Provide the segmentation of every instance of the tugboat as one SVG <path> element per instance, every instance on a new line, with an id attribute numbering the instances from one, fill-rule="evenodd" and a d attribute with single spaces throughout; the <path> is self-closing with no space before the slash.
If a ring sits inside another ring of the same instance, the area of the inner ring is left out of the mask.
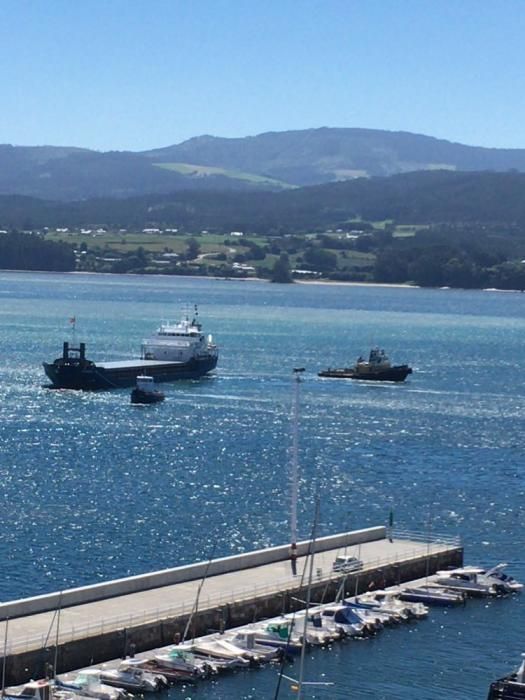
<path id="1" fill-rule="evenodd" d="M 192 318 L 187 313 L 179 323 L 163 322 L 154 334 L 142 342 L 141 357 L 136 359 L 105 362 L 95 362 L 86 358 L 86 346 L 82 341 L 76 349 L 64 342 L 62 356 L 49 363 L 43 362 L 44 371 L 52 383 L 52 388 L 61 388 L 81 390 L 104 390 L 134 386 L 138 375 L 152 376 L 157 382 L 173 381 L 179 379 L 196 379 L 208 373 L 216 367 L 218 359 L 218 349 L 210 335 L 205 336 L 198 320 L 197 307 Z"/>
<path id="2" fill-rule="evenodd" d="M 525 700 L 525 654 L 522 654 L 523 660 L 518 670 L 508 676 L 493 682 L 490 687 L 487 700 Z"/>
<path id="3" fill-rule="evenodd" d="M 149 404 L 161 402 L 165 399 L 164 393 L 156 389 L 155 386 L 154 378 L 150 376 L 141 375 L 137 377 L 136 386 L 131 393 L 131 403 L 136 404 Z"/>
<path id="4" fill-rule="evenodd" d="M 329 368 L 318 373 L 319 377 L 339 378 L 383 381 L 403 382 L 408 375 L 412 373 L 412 368 L 407 365 L 392 365 L 384 350 L 377 348 L 371 349 L 367 362 L 363 357 L 359 357 L 354 367 L 346 368 Z"/>

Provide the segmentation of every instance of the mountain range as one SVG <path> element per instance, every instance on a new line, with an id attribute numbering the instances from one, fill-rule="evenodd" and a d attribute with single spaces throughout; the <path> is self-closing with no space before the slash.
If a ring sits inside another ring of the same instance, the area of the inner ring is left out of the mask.
<path id="1" fill-rule="evenodd" d="M 476 171 L 525 171 L 525 149 L 501 149 L 470 146 L 418 134 L 358 128 L 320 128 L 282 132 L 270 132 L 243 138 L 196 137 L 175 145 L 142 152 L 116 151 L 100 152 L 82 148 L 0 145 L 0 194 L 29 196 L 48 200 L 79 201 L 97 197 L 122 198 L 187 190 L 255 191 L 262 190 L 280 191 L 300 187 L 377 176 L 386 176 L 423 170 Z"/>

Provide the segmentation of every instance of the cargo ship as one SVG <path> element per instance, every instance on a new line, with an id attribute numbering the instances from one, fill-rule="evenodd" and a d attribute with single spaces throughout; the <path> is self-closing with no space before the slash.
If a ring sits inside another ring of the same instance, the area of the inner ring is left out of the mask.
<path id="1" fill-rule="evenodd" d="M 76 347 L 71 347 L 67 341 L 63 343 L 62 356 L 49 363 L 43 362 L 44 371 L 52 384 L 52 388 L 62 388 L 82 390 L 104 390 L 134 386 L 139 375 L 152 376 L 155 382 L 166 382 L 181 379 L 196 379 L 210 372 L 216 367 L 218 360 L 218 348 L 214 343 L 212 337 L 204 335 L 196 313 L 190 321 L 188 314 L 179 322 L 163 322 L 154 334 L 142 342 L 140 358 L 130 360 L 95 362 L 86 357 L 86 345 L 82 342 Z"/>

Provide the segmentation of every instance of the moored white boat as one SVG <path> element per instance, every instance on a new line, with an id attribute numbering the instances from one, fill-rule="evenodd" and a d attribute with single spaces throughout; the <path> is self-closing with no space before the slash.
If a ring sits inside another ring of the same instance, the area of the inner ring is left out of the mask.
<path id="1" fill-rule="evenodd" d="M 121 688 L 133 693 L 142 693 L 157 692 L 168 685 L 166 678 L 159 674 L 152 674 L 126 662 L 122 662 L 118 669 L 102 669 L 99 676 L 102 683 Z"/>
<path id="2" fill-rule="evenodd" d="M 413 586 L 403 587 L 400 591 L 399 596 L 402 601 L 414 602 L 420 602 L 427 605 L 442 607 L 448 607 L 465 603 L 465 591 L 447 589 L 438 585 L 429 585 Z"/>
<path id="3" fill-rule="evenodd" d="M 356 603 L 352 600 L 346 599 L 342 601 L 345 606 L 352 610 L 371 631 L 378 631 L 386 624 L 390 624 L 394 621 L 390 615 L 382 612 L 373 606 L 365 604 Z"/>
<path id="4" fill-rule="evenodd" d="M 187 669 L 178 669 L 164 665 L 156 659 L 140 658 L 130 659 L 126 662 L 141 669 L 149 673 L 163 675 L 169 683 L 187 682 L 191 682 L 200 677 L 207 677 L 210 673 L 201 673 L 196 667 L 191 667 Z"/>
<path id="5" fill-rule="evenodd" d="M 20 693 L 10 692 L 3 690 L 1 695 L 7 700 L 80 700 L 86 697 L 77 692 L 67 689 L 60 689 L 46 679 L 31 681 L 24 685 Z"/>
<path id="6" fill-rule="evenodd" d="M 299 635 L 293 630 L 293 624 L 289 621 L 268 621 L 263 623 L 251 625 L 245 629 L 255 632 L 255 637 L 256 643 L 274 648 L 280 648 L 289 653 L 300 653 L 302 646 L 302 641 Z"/>
<path id="7" fill-rule="evenodd" d="M 484 569 L 473 567 L 463 567 L 447 571 L 438 571 L 436 577 L 436 582 L 441 586 L 454 590 L 460 590 L 472 596 L 492 596 L 508 594 L 513 592 L 511 586 L 504 581 L 487 575 Z"/>
<path id="8" fill-rule="evenodd" d="M 97 698 L 100 700 L 125 700 L 131 696 L 125 689 L 105 684 L 101 682 L 99 669 L 87 669 L 78 672 L 76 676 L 69 682 L 62 681 L 58 679 L 54 681 L 54 685 L 59 689 L 69 689 L 79 693 L 84 696 L 88 697 Z"/>
<path id="9" fill-rule="evenodd" d="M 351 608 L 341 603 L 335 603 L 322 606 L 319 608 L 323 620 L 323 624 L 330 628 L 343 631 L 346 636 L 353 637 L 363 637 L 376 630 L 375 628 L 369 627 L 363 621 Z"/>
<path id="10" fill-rule="evenodd" d="M 238 647 L 250 652 L 253 651 L 262 656 L 267 660 L 271 660 L 280 657 L 279 649 L 259 644 L 256 639 L 256 633 L 253 631 L 249 631 L 241 629 L 232 634 L 226 634 L 225 637 Z"/>
<path id="11" fill-rule="evenodd" d="M 422 619 L 428 616 L 428 607 L 419 602 L 415 602 L 401 601 L 397 592 L 393 591 L 383 591 L 379 590 L 358 596 L 357 601 L 366 603 L 377 604 L 380 610 L 395 617 L 399 616 L 401 620 L 406 622 L 412 619 Z"/>
<path id="12" fill-rule="evenodd" d="M 507 563 L 501 563 L 489 569 L 478 568 L 474 567 L 464 567 L 468 570 L 472 569 L 479 572 L 490 580 L 494 580 L 496 584 L 501 583 L 512 592 L 519 592 L 523 590 L 524 584 L 518 581 L 508 574 L 507 574 L 502 570 L 507 567 Z"/>
<path id="13" fill-rule="evenodd" d="M 189 646 L 192 652 L 198 654 L 231 662 L 238 667 L 245 667 L 250 665 L 250 660 L 244 657 L 241 650 L 235 649 L 233 645 L 228 646 L 216 640 L 206 639 L 195 639 Z"/>
<path id="14" fill-rule="evenodd" d="M 305 610 L 296 612 L 291 615 L 285 616 L 289 619 L 293 621 L 294 626 L 301 630 L 301 638 L 305 633 L 305 641 L 307 645 L 318 646 L 326 645 L 341 637 L 338 630 L 330 630 L 323 624 L 323 620 L 320 613 L 309 610 L 306 614 Z M 308 616 L 305 622 L 305 615 Z"/>
<path id="15" fill-rule="evenodd" d="M 178 645 L 169 649 L 163 654 L 159 654 L 155 655 L 154 660 L 161 664 L 173 669 L 182 671 L 195 673 L 201 675 L 208 675 L 211 673 L 217 673 L 219 669 L 217 663 L 200 658 L 187 649 L 183 649 Z"/>

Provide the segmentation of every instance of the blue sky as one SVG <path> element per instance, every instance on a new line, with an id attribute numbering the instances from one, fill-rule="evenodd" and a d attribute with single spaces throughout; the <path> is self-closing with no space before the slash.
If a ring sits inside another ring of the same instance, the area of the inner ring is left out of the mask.
<path id="1" fill-rule="evenodd" d="M 422 133 L 468 144 L 501 147 L 525 147 L 525 0 L 185 0 L 0 0 L 0 75 L 1 81 L 0 142 L 21 145 L 76 145 L 102 150 L 138 150 L 169 145 L 200 134 L 234 137 L 274 131 L 325 126 L 364 127 Z"/>

